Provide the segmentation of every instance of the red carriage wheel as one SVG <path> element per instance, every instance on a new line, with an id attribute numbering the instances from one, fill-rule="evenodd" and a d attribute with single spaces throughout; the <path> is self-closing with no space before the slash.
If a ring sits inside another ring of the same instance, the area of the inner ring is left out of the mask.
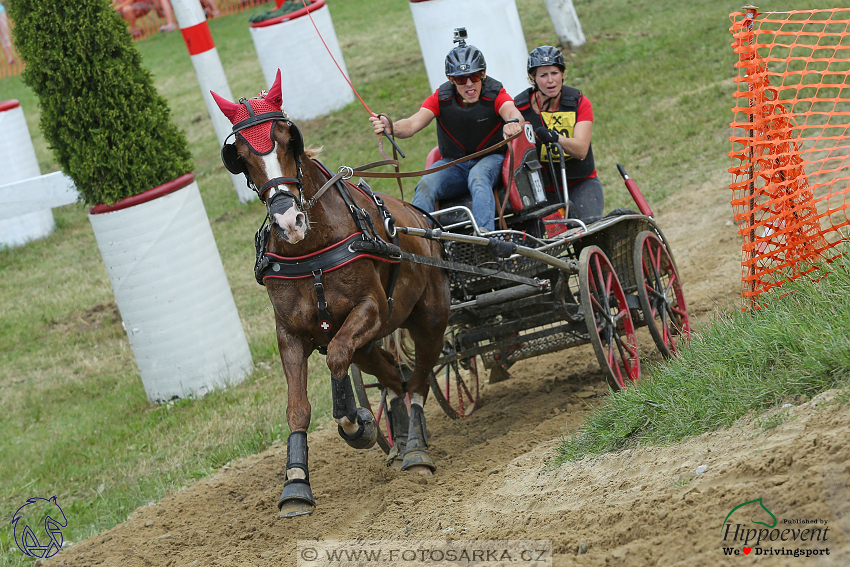
<path id="1" fill-rule="evenodd" d="M 368 382 L 364 382 L 363 375 L 358 367 L 352 363 L 349 370 L 352 385 L 360 406 L 369 410 L 373 415 L 378 425 L 378 433 L 377 442 L 384 452 L 388 453 L 393 445 L 388 416 L 386 409 L 386 400 L 385 389 L 374 379 Z M 374 377 L 367 375 L 369 379 Z"/>
<path id="2" fill-rule="evenodd" d="M 451 419 L 468 418 L 476 410 L 479 399 L 478 363 L 476 357 L 471 357 L 450 362 L 436 367 L 434 371 L 429 377 L 431 390 L 440 406 Z M 451 334 L 447 332 L 446 346 L 443 352 L 443 356 L 453 354 L 455 350 Z"/>
<path id="3" fill-rule="evenodd" d="M 683 341 L 690 336 L 689 318 L 679 276 L 672 257 L 661 239 L 653 231 L 644 231 L 638 235 L 635 243 L 634 258 L 634 266 L 638 295 L 645 322 L 661 354 L 667 358 L 676 356 Z"/>
<path id="4" fill-rule="evenodd" d="M 620 390 L 639 379 L 640 371 L 635 326 L 626 302 L 626 297 L 616 273 L 607 257 L 601 249 L 595 246 L 589 246 L 582 250 L 579 261 L 579 280 L 582 309 L 584 313 L 590 340 L 602 369 L 606 372 L 606 378 L 613 389 Z"/>

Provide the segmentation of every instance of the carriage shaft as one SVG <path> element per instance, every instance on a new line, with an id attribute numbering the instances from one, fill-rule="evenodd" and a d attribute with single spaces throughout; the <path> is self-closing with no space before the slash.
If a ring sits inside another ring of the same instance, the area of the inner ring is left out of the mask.
<path id="1" fill-rule="evenodd" d="M 491 243 L 491 239 L 489 238 L 445 232 L 440 229 L 433 229 L 429 230 L 410 227 L 399 227 L 398 230 L 404 233 L 429 239 L 451 241 L 483 246 L 487 246 Z M 570 260 L 566 261 L 547 254 L 536 249 L 518 245 L 516 245 L 516 254 L 538 261 L 559 269 L 569 274 L 578 274 L 578 262 L 574 260 Z"/>

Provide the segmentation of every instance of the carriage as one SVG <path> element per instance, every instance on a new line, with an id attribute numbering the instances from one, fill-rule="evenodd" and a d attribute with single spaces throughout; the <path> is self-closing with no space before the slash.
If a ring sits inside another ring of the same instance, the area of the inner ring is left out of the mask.
<path id="1" fill-rule="evenodd" d="M 472 216 L 470 195 L 449 201 L 433 214 L 443 227 L 432 231 L 408 228 L 406 233 L 437 239 L 444 244 L 445 268 L 450 272 L 451 310 L 442 355 L 429 377 L 431 392 L 447 416 L 455 420 L 470 417 L 479 405 L 485 370 L 489 372 L 489 384 L 512 378 L 509 368 L 518 361 L 590 343 L 611 389 L 619 390 L 640 379 L 640 367 L 636 329 L 646 326 L 663 358 L 673 357 L 691 329 L 682 287 L 670 248 L 637 186 L 619 163 L 619 170 L 639 211 L 618 208 L 602 217 L 582 220 L 566 218 L 566 178 L 554 163 L 538 163 L 531 131 L 513 141 L 511 151 L 518 161 L 513 170 L 507 155 L 497 198 L 507 204 L 501 229 L 483 235 Z M 379 383 L 353 365 L 350 372 L 359 403 L 372 411 L 380 426 L 378 442 L 386 453 L 393 447 L 386 415 L 386 394 Z M 544 189 L 541 172 L 546 167 L 552 184 Z M 440 159 L 436 147 L 428 157 L 426 167 Z M 412 345 L 394 345 L 397 351 Z M 403 357 L 396 357 L 405 372 Z M 552 147 L 549 155 L 557 154 L 558 147 Z"/>
<path id="2" fill-rule="evenodd" d="M 312 415 L 307 393 L 307 359 L 315 349 L 324 354 L 331 375 L 332 409 L 340 437 L 352 448 L 369 449 L 377 443 L 387 452 L 387 465 L 401 462 L 400 469 L 430 474 L 437 468 L 430 456 L 424 408 L 429 389 L 450 418 L 468 418 L 480 403 L 480 375 L 488 369 L 491 383 L 510 377 L 509 367 L 517 361 L 590 342 L 612 388 L 620 389 L 639 379 L 640 366 L 635 328 L 646 325 L 664 356 L 672 356 L 689 331 L 688 315 L 674 259 L 635 183 L 620 169 L 640 212 L 620 208 L 599 219 L 569 220 L 566 176 L 562 166 L 560 190 L 553 162 L 547 164 L 555 191 L 547 195 L 530 128 L 502 143 L 509 147 L 503 168 L 503 187 L 498 189 L 499 230 L 483 232 L 476 224 L 468 202 L 446 202 L 430 219 L 401 199 L 374 193 L 363 180 L 356 185 L 348 181 L 356 171 L 363 177 L 407 177 L 424 173 L 389 174 L 368 171 L 373 167 L 398 162 L 390 160 L 331 173 L 305 145 L 300 130 L 283 111 L 279 72 L 269 92 L 235 103 L 211 93 L 232 124 L 235 141 L 222 147 L 222 161 L 232 174 L 244 174 L 267 208 L 267 215 L 256 235 L 255 278 L 265 287 L 274 308 L 278 346 L 288 387 L 286 412 L 289 429 L 285 483 L 278 505 L 282 518 L 312 513 L 316 504 L 310 487 L 307 434 Z"/>

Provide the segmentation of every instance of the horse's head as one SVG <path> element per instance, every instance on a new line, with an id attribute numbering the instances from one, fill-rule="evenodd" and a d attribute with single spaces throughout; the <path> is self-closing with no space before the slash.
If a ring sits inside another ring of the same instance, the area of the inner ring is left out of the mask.
<path id="1" fill-rule="evenodd" d="M 290 121 L 283 110 L 280 84 L 281 76 L 279 70 L 276 79 L 270 90 L 253 99 L 240 99 L 239 103 L 233 103 L 211 92 L 218 106 L 233 124 L 234 144 L 225 143 L 222 149 L 222 160 L 229 171 L 234 174 L 244 173 L 267 207 L 271 221 L 279 229 L 279 233 L 287 242 L 294 244 L 304 239 L 309 223 L 306 215 L 302 208 L 304 203 L 301 158 L 304 151 L 303 139 L 297 126 Z"/>

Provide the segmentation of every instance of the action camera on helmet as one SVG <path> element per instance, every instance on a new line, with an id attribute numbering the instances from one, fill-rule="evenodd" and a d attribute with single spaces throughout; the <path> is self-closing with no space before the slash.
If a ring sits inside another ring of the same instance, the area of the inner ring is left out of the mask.
<path id="1" fill-rule="evenodd" d="M 445 65 L 445 73 L 447 77 L 466 75 L 477 72 L 482 72 L 486 71 L 486 63 L 482 53 L 474 45 L 467 45 L 466 41 L 468 37 L 466 28 L 456 28 L 454 31 L 454 42 L 458 44 L 449 53 L 446 58 Z"/>
<path id="2" fill-rule="evenodd" d="M 462 28 L 455 28 L 454 31 L 454 40 L 453 38 L 454 43 L 458 43 L 460 47 L 465 47 L 466 43 L 466 40 L 468 36 L 466 28 L 460 27 Z"/>

